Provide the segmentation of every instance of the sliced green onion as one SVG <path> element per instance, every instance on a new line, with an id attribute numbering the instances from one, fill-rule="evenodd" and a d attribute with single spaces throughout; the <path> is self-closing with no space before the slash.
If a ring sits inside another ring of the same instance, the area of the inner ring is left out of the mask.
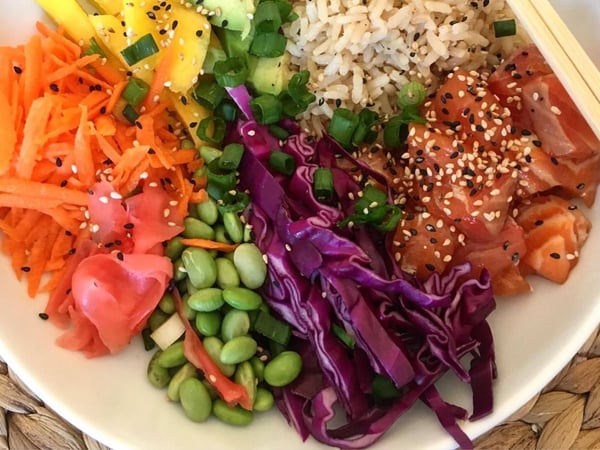
<path id="1" fill-rule="evenodd" d="M 221 143 L 225 136 L 226 129 L 226 125 L 223 119 L 214 116 L 210 116 L 203 119 L 198 125 L 197 132 L 197 136 L 202 140 L 211 144 L 217 144 Z"/>
<path id="2" fill-rule="evenodd" d="M 263 57 L 276 57 L 284 54 L 287 43 L 285 36 L 277 32 L 262 32 L 255 35 L 250 46 L 250 53 L 256 56 Z"/>
<path id="3" fill-rule="evenodd" d="M 202 145 L 199 150 L 199 153 L 202 158 L 206 164 L 208 164 L 215 159 L 220 158 L 223 152 L 223 151 L 219 149 L 210 146 L 204 145 Z"/>
<path id="4" fill-rule="evenodd" d="M 426 92 L 425 88 L 421 83 L 417 82 L 410 82 L 401 87 L 397 94 L 397 104 L 402 110 L 408 106 L 420 106 L 426 98 Z"/>
<path id="5" fill-rule="evenodd" d="M 292 15 L 292 5 L 289 1 L 285 0 L 274 0 L 279 10 L 280 18 L 281 16 L 282 21 L 287 22 L 291 22 L 296 19 L 291 16 L 296 14 L 294 12 Z M 297 14 L 296 17 L 297 19 Z"/>
<path id="6" fill-rule="evenodd" d="M 276 32 L 280 28 L 282 21 L 281 10 L 276 1 L 271 0 L 267 0 L 258 4 L 255 11 L 253 21 L 256 31 L 261 32 Z"/>
<path id="7" fill-rule="evenodd" d="M 159 50 L 153 37 L 152 34 L 149 33 L 139 38 L 137 41 L 120 52 L 127 64 L 131 66 L 158 52 Z"/>
<path id="8" fill-rule="evenodd" d="M 237 119 L 238 113 L 238 109 L 234 102 L 226 99 L 221 101 L 214 110 L 214 115 L 221 118 L 227 122 L 233 122 Z"/>
<path id="9" fill-rule="evenodd" d="M 227 212 L 238 213 L 242 211 L 247 207 L 250 202 L 250 196 L 244 192 L 228 190 L 222 194 L 220 200 L 217 204 L 218 209 L 222 215 Z"/>
<path id="10" fill-rule="evenodd" d="M 274 150 L 270 153 L 268 162 L 270 167 L 274 170 L 283 174 L 289 176 L 293 174 L 296 166 L 296 162 L 293 156 L 287 153 L 278 150 Z"/>
<path id="11" fill-rule="evenodd" d="M 134 124 L 139 117 L 139 114 L 132 105 L 128 104 L 123 108 L 122 113 L 123 117 L 124 117 L 132 124 Z"/>
<path id="12" fill-rule="evenodd" d="M 84 55 L 88 55 L 97 54 L 104 58 L 106 55 L 102 48 L 100 47 L 98 43 L 94 37 L 91 37 L 89 41 L 89 45 L 85 52 L 84 51 Z"/>
<path id="13" fill-rule="evenodd" d="M 282 110 L 282 105 L 278 98 L 271 94 L 264 94 L 249 101 L 251 109 L 256 121 L 260 124 L 268 125 L 276 123 L 281 119 L 283 111 Z"/>
<path id="14" fill-rule="evenodd" d="M 337 108 L 333 113 L 328 129 L 328 134 L 342 145 L 346 147 L 350 146 L 352 142 L 352 137 L 357 127 L 360 120 L 359 115 L 345 108 Z"/>
<path id="15" fill-rule="evenodd" d="M 383 136 L 384 146 L 389 149 L 400 148 L 405 144 L 406 139 L 408 136 L 408 126 L 406 121 L 401 116 L 394 116 L 384 125 Z"/>
<path id="16" fill-rule="evenodd" d="M 493 22 L 495 36 L 496 38 L 512 36 L 516 35 L 516 21 L 513 19 L 508 19 L 506 20 L 501 20 Z"/>
<path id="17" fill-rule="evenodd" d="M 196 101 L 207 109 L 214 110 L 221 102 L 225 96 L 226 92 L 225 89 L 213 80 L 208 79 L 200 80 L 193 91 L 193 97 Z"/>
<path id="18" fill-rule="evenodd" d="M 235 171 L 222 170 L 219 166 L 219 158 L 217 158 L 208 163 L 207 182 L 207 191 L 214 199 L 219 199 L 227 192 L 235 188 L 237 181 L 237 177 Z"/>
<path id="19" fill-rule="evenodd" d="M 138 78 L 132 77 L 128 81 L 121 95 L 121 97 L 131 105 L 135 107 L 139 105 L 144 99 L 148 93 L 150 88 L 148 84 L 144 81 Z"/>
<path id="20" fill-rule="evenodd" d="M 282 106 L 282 112 L 287 116 L 291 117 L 295 117 L 301 113 L 306 110 L 307 105 L 303 105 L 297 102 L 287 91 L 284 91 L 279 94 L 279 99 Z"/>
<path id="21" fill-rule="evenodd" d="M 334 335 L 348 347 L 351 349 L 353 349 L 355 345 L 355 338 L 347 333 L 344 328 L 334 323 L 331 328 Z"/>
<path id="22" fill-rule="evenodd" d="M 214 75 L 218 84 L 223 87 L 235 87 L 245 82 L 248 75 L 248 68 L 244 59 L 240 57 L 231 57 L 224 61 L 217 61 L 214 66 Z"/>
<path id="23" fill-rule="evenodd" d="M 219 167 L 224 170 L 236 170 L 240 163 L 243 156 L 244 150 L 244 145 L 237 143 L 232 143 L 227 145 L 223 148 L 223 152 L 219 160 Z"/>
<path id="24" fill-rule="evenodd" d="M 291 327 L 286 323 L 277 319 L 270 314 L 261 310 L 260 309 L 254 321 L 253 326 L 254 331 L 275 342 L 286 347 L 291 336 Z"/>
<path id="25" fill-rule="evenodd" d="M 333 179 L 333 174 L 331 169 L 327 168 L 317 168 L 314 173 L 313 177 L 313 192 L 316 199 L 321 202 L 329 201 L 333 199 L 334 190 Z"/>
<path id="26" fill-rule="evenodd" d="M 280 140 L 285 140 L 290 136 L 290 132 L 289 132 L 285 129 L 277 125 L 269 125 L 268 130 L 271 135 Z"/>
<path id="27" fill-rule="evenodd" d="M 400 397 L 402 393 L 394 384 L 394 383 L 390 378 L 377 374 L 374 375 L 371 386 L 371 391 L 375 401 L 378 402 L 383 402 L 392 400 L 396 399 Z"/>

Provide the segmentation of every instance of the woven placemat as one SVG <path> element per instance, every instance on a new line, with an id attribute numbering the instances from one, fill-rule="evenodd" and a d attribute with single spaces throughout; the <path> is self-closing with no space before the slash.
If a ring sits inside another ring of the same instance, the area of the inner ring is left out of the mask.
<path id="1" fill-rule="evenodd" d="M 503 424 L 476 440 L 476 449 L 504 449 L 527 450 L 600 449 L 600 335 L 597 329 L 568 365 L 539 393 Z M 39 449 L 58 450 L 110 450 L 66 422 L 45 406 L 42 401 L 19 380 L 4 361 L 0 360 L 0 450 L 35 450 Z"/>

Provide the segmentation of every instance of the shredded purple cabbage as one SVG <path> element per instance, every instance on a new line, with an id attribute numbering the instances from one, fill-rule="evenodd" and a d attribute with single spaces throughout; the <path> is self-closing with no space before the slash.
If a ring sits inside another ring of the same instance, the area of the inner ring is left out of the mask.
<path id="1" fill-rule="evenodd" d="M 247 149 L 240 168 L 240 185 L 251 193 L 252 203 L 246 212 L 247 220 L 253 227 L 256 244 L 268 257 L 268 278 L 262 293 L 269 306 L 293 327 L 296 346 L 303 356 L 304 372 L 293 384 L 278 391 L 277 402 L 279 409 L 304 440 L 311 435 L 323 443 L 343 448 L 363 448 L 375 442 L 419 399 L 434 411 L 442 425 L 463 449 L 473 445 L 457 422 L 467 417 L 466 410 L 443 401 L 433 383 L 449 370 L 462 381 L 470 384 L 473 394 L 473 420 L 489 413 L 493 407 L 492 381 L 495 376 L 493 340 L 486 318 L 495 307 L 489 277 L 484 271 L 479 279 L 473 278 L 469 265 L 457 266 L 444 275 L 434 274 L 426 283 L 420 283 L 400 271 L 387 251 L 384 237 L 365 227 L 351 229 L 338 227 L 337 223 L 353 210 L 348 193 L 357 194 L 362 188 L 347 171 L 337 168 L 336 160 L 342 156 L 371 176 L 378 176 L 356 161 L 328 137 L 314 142 L 293 124 L 289 128 L 295 133 L 282 144 L 252 119 L 244 88 L 229 92 L 249 119 L 239 122 L 230 139 L 243 142 Z M 312 193 L 312 174 L 317 167 L 331 167 L 339 204 L 331 206 L 317 202 Z M 370 386 L 376 373 L 388 377 L 403 394 L 398 398 L 383 404 L 374 401 Z M 294 156 L 297 168 L 290 178 L 271 172 L 267 162 L 268 154 L 276 147 Z M 347 347 L 331 330 L 335 324 L 356 340 L 354 348 Z M 345 424 L 337 428 L 330 428 L 336 404 L 344 408 Z M 464 367 L 462 358 L 471 355 L 470 368 Z"/>

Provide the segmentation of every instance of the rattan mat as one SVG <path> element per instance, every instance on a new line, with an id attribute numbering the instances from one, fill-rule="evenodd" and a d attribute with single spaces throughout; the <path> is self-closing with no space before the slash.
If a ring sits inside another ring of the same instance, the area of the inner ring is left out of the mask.
<path id="1" fill-rule="evenodd" d="M 477 440 L 476 449 L 509 449 L 522 450 L 537 449 L 552 450 L 575 449 L 600 449 L 600 335 L 597 329 L 568 365 L 537 395 L 508 420 Z M 110 450 L 67 423 L 46 407 L 40 399 L 18 380 L 8 365 L 0 359 L 0 450 L 35 450 L 40 449 L 59 450 Z"/>

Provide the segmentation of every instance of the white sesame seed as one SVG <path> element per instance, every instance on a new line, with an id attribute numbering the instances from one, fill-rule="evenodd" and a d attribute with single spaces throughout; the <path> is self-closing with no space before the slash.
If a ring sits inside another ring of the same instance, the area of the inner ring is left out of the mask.
<path id="1" fill-rule="evenodd" d="M 99 197 L 98 201 L 104 204 L 108 204 L 109 202 L 109 201 L 108 197 L 104 196 Z"/>

